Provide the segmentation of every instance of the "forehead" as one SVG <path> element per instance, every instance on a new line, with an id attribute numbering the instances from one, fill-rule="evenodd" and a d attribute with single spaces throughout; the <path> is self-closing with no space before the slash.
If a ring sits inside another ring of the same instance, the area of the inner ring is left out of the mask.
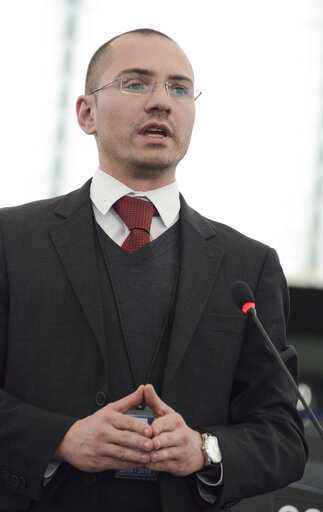
<path id="1" fill-rule="evenodd" d="M 186 76 L 193 81 L 194 77 L 192 67 L 186 55 L 176 43 L 168 39 L 157 36 L 145 36 L 132 34 L 123 36 L 117 39 L 112 43 L 108 61 L 103 67 L 102 72 L 104 76 L 115 77 L 125 69 L 139 68 L 148 70 L 160 78 L 166 78 L 172 75 L 181 75 Z"/>

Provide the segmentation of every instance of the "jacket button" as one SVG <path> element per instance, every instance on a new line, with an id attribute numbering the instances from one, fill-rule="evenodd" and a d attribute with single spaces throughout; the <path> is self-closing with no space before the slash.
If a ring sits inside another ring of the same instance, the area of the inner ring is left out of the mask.
<path id="1" fill-rule="evenodd" d="M 2 470 L 1 476 L 2 480 L 6 482 L 8 482 L 10 477 L 9 472 L 5 470 L 3 472 Z"/>
<path id="2" fill-rule="evenodd" d="M 20 477 L 19 480 L 19 487 L 21 488 L 25 488 L 26 486 L 26 482 L 24 478 L 25 477 Z"/>
<path id="3" fill-rule="evenodd" d="M 86 473 L 83 478 L 83 482 L 86 487 L 92 487 L 95 485 L 96 481 L 96 474 L 92 473 Z"/>
<path id="4" fill-rule="evenodd" d="M 10 482 L 13 488 L 14 486 L 15 488 L 19 486 L 19 477 L 16 475 L 11 475 L 10 480 Z"/>
<path id="5" fill-rule="evenodd" d="M 96 394 L 95 400 L 97 405 L 100 407 L 106 405 L 107 401 L 107 396 L 105 392 L 103 391 L 98 391 Z"/>

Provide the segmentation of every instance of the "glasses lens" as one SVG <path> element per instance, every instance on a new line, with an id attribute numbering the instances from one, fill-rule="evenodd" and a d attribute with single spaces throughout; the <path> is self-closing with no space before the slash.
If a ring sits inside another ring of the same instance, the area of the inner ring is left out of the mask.
<path id="1" fill-rule="evenodd" d="M 153 90 L 154 86 L 151 80 L 139 76 L 135 76 L 126 76 L 122 77 L 120 82 L 121 84 L 121 89 L 124 93 L 131 94 L 140 95 L 144 95 L 148 93 Z"/>
<path id="2" fill-rule="evenodd" d="M 176 100 L 179 101 L 187 102 L 196 100 L 202 93 L 200 91 L 192 89 L 187 85 L 185 84 L 176 84 L 166 83 L 168 92 L 170 96 L 171 97 Z"/>
<path id="3" fill-rule="evenodd" d="M 194 90 L 190 89 L 184 85 L 178 84 L 168 84 L 168 88 L 169 94 L 172 98 L 182 101 L 186 101 L 194 99 Z"/>

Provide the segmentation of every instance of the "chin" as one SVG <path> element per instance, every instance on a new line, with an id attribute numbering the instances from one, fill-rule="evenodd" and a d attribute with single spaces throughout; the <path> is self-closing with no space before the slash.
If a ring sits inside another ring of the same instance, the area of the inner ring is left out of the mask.
<path id="1" fill-rule="evenodd" d="M 156 179 L 162 175 L 166 174 L 171 171 L 177 166 L 172 163 L 154 159 L 155 160 L 149 160 L 139 161 L 135 163 L 133 162 L 130 170 L 132 177 L 136 178 L 147 179 Z"/>

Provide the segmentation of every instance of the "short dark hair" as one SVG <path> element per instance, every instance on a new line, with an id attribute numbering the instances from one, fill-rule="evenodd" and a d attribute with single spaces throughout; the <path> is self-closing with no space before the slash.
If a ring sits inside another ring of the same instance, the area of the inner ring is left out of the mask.
<path id="1" fill-rule="evenodd" d="M 92 57 L 89 64 L 86 75 L 85 88 L 85 94 L 88 94 L 100 85 L 98 81 L 102 67 L 103 61 L 106 60 L 111 52 L 111 43 L 117 39 L 123 36 L 130 34 L 135 34 L 145 36 L 155 36 L 168 39 L 173 42 L 175 41 L 165 34 L 159 31 L 153 29 L 147 28 L 141 28 L 139 29 L 135 29 L 121 34 L 114 37 L 99 47 Z"/>

